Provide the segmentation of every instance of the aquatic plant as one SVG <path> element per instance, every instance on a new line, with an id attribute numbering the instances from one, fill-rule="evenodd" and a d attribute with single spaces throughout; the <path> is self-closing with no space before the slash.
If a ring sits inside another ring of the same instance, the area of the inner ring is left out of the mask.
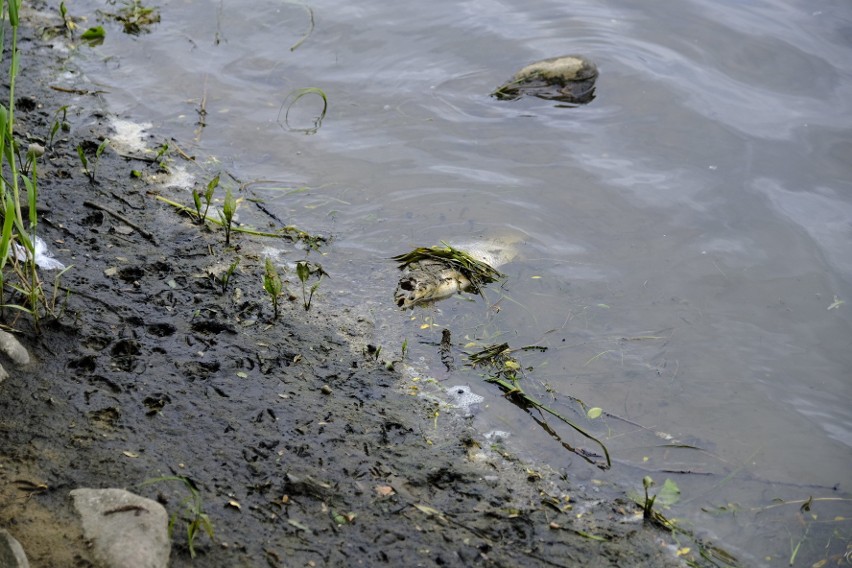
<path id="1" fill-rule="evenodd" d="M 68 14 L 66 6 L 63 0 L 60 4 L 60 14 L 62 18 L 63 22 L 63 26 L 69 35 L 73 33 L 77 27 L 77 25 L 72 17 Z"/>
<path id="2" fill-rule="evenodd" d="M 315 27 L 315 19 L 313 10 L 311 7 L 301 4 L 300 5 L 307 11 L 309 19 L 309 26 L 306 32 L 295 44 L 290 47 L 291 52 L 296 50 L 300 46 L 304 43 L 313 32 Z"/>
<path id="3" fill-rule="evenodd" d="M 18 36 L 20 0 L 0 0 L 0 58 L 4 57 L 5 37 L 7 22 L 11 29 L 8 69 L 6 73 L 9 90 L 8 106 L 0 105 L 0 171 L 7 169 L 0 177 L 0 208 L 3 218 L 0 240 L 0 307 L 13 309 L 27 314 L 32 318 L 37 330 L 43 313 L 52 313 L 55 306 L 55 293 L 52 301 L 48 300 L 37 269 L 64 269 L 63 265 L 50 257 L 45 243 L 37 236 L 38 160 L 45 151 L 40 145 L 30 143 L 25 153 L 15 138 L 15 109 L 17 76 L 20 68 L 18 46 Z M 7 288 L 22 298 L 22 302 L 5 303 Z M 26 192 L 25 200 L 28 210 L 28 222 L 25 226 L 22 210 L 23 197 L 21 187 L 22 183 Z M 14 279 L 7 280 L 5 270 L 9 266 Z"/>
<path id="4" fill-rule="evenodd" d="M 83 41 L 91 47 L 95 47 L 102 44 L 105 40 L 106 32 L 102 26 L 95 26 L 89 28 L 80 36 Z"/>
<path id="5" fill-rule="evenodd" d="M 144 6 L 139 0 L 125 0 L 120 8 L 115 12 L 100 12 L 103 16 L 121 23 L 125 34 L 138 35 L 143 32 L 149 32 L 152 25 L 160 22 L 160 14 L 157 8 Z"/>
<path id="6" fill-rule="evenodd" d="M 220 276 L 221 291 L 223 295 L 226 291 L 231 279 L 239 263 L 240 259 L 238 256 L 229 266 L 227 270 Z"/>
<path id="7" fill-rule="evenodd" d="M 47 148 L 52 149 L 56 134 L 61 130 L 67 133 L 70 129 L 70 125 L 67 119 L 67 115 L 68 105 L 64 105 L 58 109 L 54 114 L 54 122 L 52 123 L 47 143 Z"/>
<path id="8" fill-rule="evenodd" d="M 160 171 L 165 173 L 169 173 L 169 162 L 171 161 L 169 157 L 170 146 L 167 142 L 163 142 L 160 146 L 157 147 L 157 151 L 154 158 L 154 162 L 156 162 Z"/>
<path id="9" fill-rule="evenodd" d="M 277 321 L 279 314 L 279 302 L 283 292 L 283 283 L 273 263 L 270 258 L 266 258 L 264 267 L 263 286 L 264 290 L 269 294 L 273 305 L 274 317 Z"/>
<path id="10" fill-rule="evenodd" d="M 225 231 L 225 242 L 226 246 L 230 246 L 230 238 L 232 230 L 234 216 L 237 208 L 237 203 L 230 188 L 227 188 L 225 197 L 222 208 L 218 213 Z"/>
<path id="11" fill-rule="evenodd" d="M 173 536 L 174 527 L 180 515 L 184 514 L 181 518 L 185 524 L 187 537 L 187 545 L 192 558 L 196 557 L 195 541 L 201 531 L 205 532 L 212 541 L 214 537 L 214 529 L 209 517 L 204 511 L 201 494 L 197 486 L 190 478 L 182 476 L 163 476 L 144 481 L 140 486 L 144 486 L 156 483 L 175 481 L 180 482 L 188 492 L 188 496 L 181 501 L 179 508 L 170 515 L 168 528 L 169 536 Z"/>
<path id="12" fill-rule="evenodd" d="M 323 277 L 328 275 L 324 270 L 321 265 L 305 260 L 297 262 L 296 267 L 297 275 L 302 285 L 303 305 L 306 311 L 310 309 L 312 298 L 315 292 L 319 286 Z M 309 294 L 306 287 L 308 281 L 313 275 L 318 280 L 310 288 Z"/>
<path id="13" fill-rule="evenodd" d="M 86 155 L 86 152 L 83 144 L 77 145 L 77 153 L 84 172 L 92 184 L 97 184 L 96 176 L 97 168 L 101 156 L 111 141 L 106 137 L 96 148 L 92 161 L 90 161 Z"/>
<path id="14" fill-rule="evenodd" d="M 207 214 L 216 188 L 219 184 L 220 179 L 220 175 L 216 175 L 207 185 L 203 195 L 204 203 L 204 209 L 202 213 L 202 196 L 193 188 L 192 194 L 195 208 L 196 210 L 196 222 L 202 225 L 207 218 Z"/>
<path id="15" fill-rule="evenodd" d="M 282 238 L 305 243 L 310 249 L 317 249 L 329 240 L 321 235 L 312 235 L 294 226 L 287 226 L 281 227 L 277 232 L 261 231 L 250 227 L 242 226 L 231 226 L 231 231 L 238 233 L 261 237 Z M 193 208 L 174 201 L 163 196 L 158 195 L 154 198 L 169 205 L 184 214 L 195 217 L 197 212 Z M 204 220 L 224 227 L 225 223 L 223 219 L 210 216 L 206 216 Z"/>
<path id="16" fill-rule="evenodd" d="M 512 355 L 513 351 L 506 342 L 487 346 L 476 352 L 467 354 L 472 367 L 488 367 L 489 372 L 485 376 L 485 382 L 497 385 L 506 398 L 531 415 L 534 421 L 566 449 L 602 469 L 610 469 L 611 459 L 606 446 L 596 437 L 562 415 L 525 392 L 520 383 L 524 375 L 524 368 Z M 553 428 L 545 421 L 544 413 L 550 414 L 586 438 L 596 443 L 603 451 L 605 463 L 600 463 L 591 452 L 572 446 L 563 440 Z M 521 350 L 533 349 L 540 350 L 540 346 L 532 346 Z M 532 413 L 537 410 L 537 416 Z"/>
<path id="17" fill-rule="evenodd" d="M 677 555 L 683 558 L 689 567 L 711 566 L 715 568 L 732 568 L 740 565 L 736 557 L 725 550 L 698 536 L 692 531 L 681 526 L 675 520 L 667 518 L 659 509 L 660 507 L 668 509 L 680 500 L 680 489 L 676 483 L 670 479 L 666 479 L 659 491 L 655 495 L 650 495 L 650 489 L 656 484 L 651 477 L 646 475 L 642 480 L 645 498 L 632 494 L 631 498 L 642 507 L 643 522 L 647 523 L 672 534 L 676 541 L 685 538 L 692 542 L 698 553 L 697 559 L 690 546 L 678 546 Z"/>
<path id="18" fill-rule="evenodd" d="M 326 115 L 328 107 L 328 99 L 325 92 L 321 89 L 316 87 L 309 87 L 295 90 L 289 93 L 286 97 L 279 110 L 278 119 L 279 124 L 292 131 L 302 132 L 306 134 L 313 134 L 317 132 L 321 125 Z M 323 106 L 319 115 L 315 118 L 313 127 L 303 128 L 295 128 L 290 125 L 289 116 L 291 109 L 299 100 L 309 95 L 319 96 L 323 102 Z M 281 113 L 284 108 L 286 104 L 286 110 L 284 114 L 284 124 L 281 123 Z"/>
<path id="19" fill-rule="evenodd" d="M 649 476 L 645 476 L 643 479 L 644 496 L 643 511 L 643 518 L 646 522 L 650 522 L 653 518 L 653 506 L 656 499 L 656 495 L 652 496 L 649 496 L 649 489 L 654 484 L 653 479 Z"/>

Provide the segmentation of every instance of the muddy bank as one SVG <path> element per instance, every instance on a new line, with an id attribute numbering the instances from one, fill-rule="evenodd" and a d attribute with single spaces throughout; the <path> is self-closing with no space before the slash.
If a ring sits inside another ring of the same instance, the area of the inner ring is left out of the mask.
<path id="1" fill-rule="evenodd" d="M 334 306 L 335 279 L 324 281 L 308 312 L 303 307 L 295 274 L 287 285 L 294 294 L 276 320 L 262 285 L 263 261 L 259 239 L 238 234 L 227 247 L 222 232 L 195 224 L 155 196 L 191 204 L 190 193 L 151 182 L 160 167 L 150 154 L 132 158 L 108 148 L 98 163 L 95 184 L 82 171 L 76 147 L 95 148 L 114 132 L 95 88 L 73 73 L 73 59 L 39 38 L 37 23 L 21 42 L 22 73 L 18 86 L 17 137 L 49 146 L 40 164 L 40 231 L 60 261 L 74 265 L 61 280 L 59 317 L 44 322 L 38 334 L 27 319 L 7 311 L 4 324 L 18 330 L 35 361 L 0 384 L 0 524 L 22 543 L 33 566 L 87 566 L 92 563 L 81 534 L 73 529 L 69 492 L 78 487 L 124 487 L 162 502 L 170 513 L 181 512 L 187 489 L 174 481 L 140 485 L 159 476 L 185 476 L 195 485 L 215 530 L 213 540 L 201 534 L 196 541 L 197 559 L 191 560 L 185 537 L 186 512 L 177 518 L 171 560 L 173 566 L 415 566 L 660 566 L 677 564 L 662 532 L 644 526 L 629 501 L 596 501 L 544 467 L 516 462 L 509 452 L 493 451 L 462 419 L 444 416 L 435 428 L 435 403 L 398 391 L 399 376 L 368 350 L 372 324 L 359 314 Z M 47 143 L 57 109 L 65 106 L 69 131 L 60 131 L 51 148 Z M 226 287 L 216 278 L 238 258 L 240 262 Z M 285 241 L 289 261 L 302 260 L 306 251 Z"/>

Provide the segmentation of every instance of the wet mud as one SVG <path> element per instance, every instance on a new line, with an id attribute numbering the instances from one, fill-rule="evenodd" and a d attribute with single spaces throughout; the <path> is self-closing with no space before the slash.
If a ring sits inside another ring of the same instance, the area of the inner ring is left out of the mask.
<path id="1" fill-rule="evenodd" d="M 101 156 L 95 184 L 81 171 L 76 147 L 97 145 L 111 133 L 107 114 L 92 85 L 77 82 L 73 92 L 51 88 L 71 64 L 30 28 L 22 42 L 16 135 L 46 142 L 57 108 L 67 105 L 70 130 L 60 132 L 40 163 L 39 231 L 56 257 L 73 266 L 61 279 L 59 318 L 44 320 L 37 332 L 27 318 L 6 310 L 4 324 L 17 330 L 35 361 L 0 384 L 0 523 L 22 543 L 33 566 L 91 566 L 86 545 L 74 526 L 69 492 L 78 487 L 122 487 L 159 501 L 177 517 L 171 560 L 173 566 L 677 566 L 665 533 L 641 524 L 641 509 L 626 500 L 597 500 L 581 492 L 570 479 L 513 459 L 509 451 L 495 451 L 460 417 L 443 417 L 439 429 L 434 428 L 434 403 L 399 391 L 400 377 L 365 349 L 372 332 L 370 321 L 334 304 L 335 278 L 324 281 L 308 312 L 299 299 L 284 301 L 277 321 L 262 286 L 263 260 L 257 238 L 236 234 L 227 248 L 221 231 L 203 228 L 156 198 L 157 194 L 190 205 L 190 193 L 149 183 L 157 163 L 127 158 L 110 148 Z M 198 490 L 215 536 L 199 535 L 192 560 L 185 539 L 184 485 L 172 482 L 142 483 L 161 476 L 185 476 Z M 225 291 L 211 271 L 241 260 Z M 300 289 L 293 274 L 290 290 Z M 306 253 L 293 250 L 294 262 Z"/>

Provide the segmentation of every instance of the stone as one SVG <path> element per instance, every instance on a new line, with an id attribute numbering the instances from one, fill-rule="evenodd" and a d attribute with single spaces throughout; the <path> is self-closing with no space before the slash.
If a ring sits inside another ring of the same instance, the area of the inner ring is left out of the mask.
<path id="1" fill-rule="evenodd" d="M 0 331 L 0 350 L 4 353 L 18 366 L 24 366 L 30 363 L 30 357 L 26 348 L 11 334 L 4 331 Z"/>
<path id="2" fill-rule="evenodd" d="M 81 519 L 85 538 L 92 543 L 95 559 L 108 568 L 164 568 L 168 566 L 171 544 L 168 533 L 168 514 L 161 504 L 122 489 L 99 489 L 81 488 L 71 491 L 75 507 Z"/>
<path id="3" fill-rule="evenodd" d="M 7 568 L 29 568 L 29 564 L 27 558 L 21 545 L 8 531 L 0 529 L 0 567 Z"/>

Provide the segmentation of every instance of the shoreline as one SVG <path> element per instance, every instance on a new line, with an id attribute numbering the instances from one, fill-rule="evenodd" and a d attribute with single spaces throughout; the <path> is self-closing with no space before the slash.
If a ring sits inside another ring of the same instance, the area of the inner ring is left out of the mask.
<path id="1" fill-rule="evenodd" d="M 69 491 L 79 487 L 124 487 L 163 503 L 169 513 L 180 511 L 182 488 L 173 484 L 140 485 L 151 478 L 178 474 L 194 481 L 214 528 L 214 539 L 202 535 L 196 543 L 199 557 L 192 561 L 180 526 L 172 539 L 171 566 L 423 565 L 466 566 L 679 566 L 668 534 L 641 522 L 641 509 L 628 500 L 597 501 L 578 493 L 570 481 L 490 450 L 462 418 L 442 418 L 443 429 L 432 428 L 432 404 L 399 391 L 400 377 L 356 346 L 367 342 L 372 323 L 332 304 L 334 279 L 324 283 L 321 296 L 307 312 L 299 299 L 284 301 L 277 321 L 262 287 L 262 242 L 239 234 L 226 247 L 221 230 L 201 227 L 154 197 L 158 195 L 190 205 L 190 194 L 147 183 L 158 165 L 105 151 L 97 166 L 97 183 L 92 183 L 81 170 L 76 147 L 95 145 L 111 135 L 109 115 L 98 98 L 51 89 L 70 57 L 53 49 L 28 27 L 20 45 L 22 68 L 16 96 L 27 101 L 17 113 L 18 138 L 47 138 L 57 109 L 68 104 L 69 132 L 62 132 L 40 162 L 40 234 L 58 259 L 73 266 L 61 279 L 70 292 L 60 317 L 36 332 L 20 317 L 13 326 L 36 361 L 0 383 L 0 525 L 21 542 L 33 566 L 93 564 L 81 533 L 75 530 Z M 215 273 L 240 259 L 229 285 L 217 284 Z M 289 289 L 297 291 L 299 282 L 290 274 Z"/>

